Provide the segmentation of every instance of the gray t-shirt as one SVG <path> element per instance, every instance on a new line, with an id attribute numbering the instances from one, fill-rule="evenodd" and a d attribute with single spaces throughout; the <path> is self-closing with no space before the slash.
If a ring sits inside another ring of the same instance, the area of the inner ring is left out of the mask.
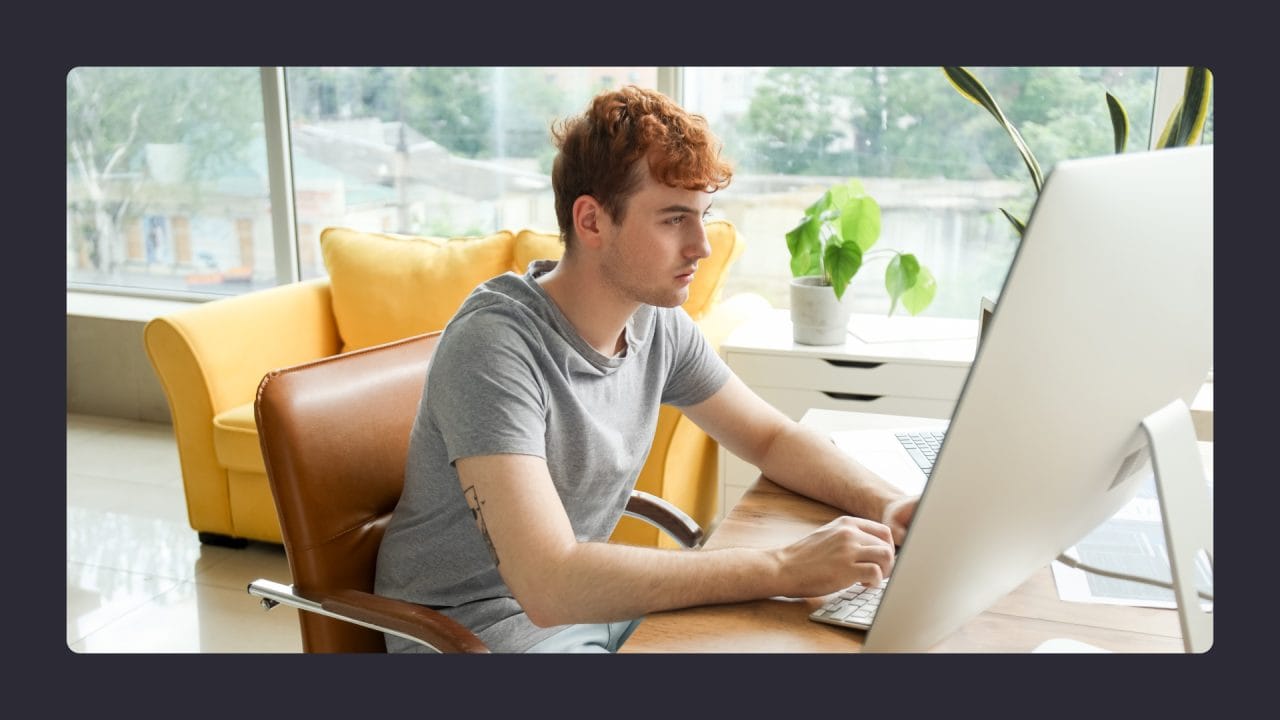
<path id="1" fill-rule="evenodd" d="M 459 458 L 498 454 L 523 454 L 543 457 L 579 541 L 606 541 L 617 524 L 652 445 L 660 405 L 688 406 L 706 399 L 726 383 L 730 372 L 683 309 L 642 305 L 625 326 L 626 349 L 610 358 L 589 347 L 534 279 L 555 265 L 550 261 L 533 262 L 524 276 L 509 272 L 480 285 L 464 302 L 446 328 L 431 360 L 424 397 L 411 433 L 404 491 L 386 530 L 378 556 L 375 593 L 431 606 L 472 629 L 494 652 L 521 652 L 564 627 L 539 628 L 531 623 L 500 576 L 488 546 L 465 499 L 454 464 Z M 386 635 L 391 652 L 423 649 L 398 637 Z"/>

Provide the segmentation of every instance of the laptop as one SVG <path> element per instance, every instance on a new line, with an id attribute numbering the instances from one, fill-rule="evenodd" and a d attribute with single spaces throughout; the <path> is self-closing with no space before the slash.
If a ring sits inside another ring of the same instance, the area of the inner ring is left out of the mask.
<path id="1" fill-rule="evenodd" d="M 907 494 L 922 494 L 949 424 L 945 422 L 936 428 L 917 425 L 863 430 L 837 431 L 831 433 L 831 439 L 838 448 Z"/>
<path id="2" fill-rule="evenodd" d="M 943 439 L 948 421 L 927 429 L 915 425 L 896 428 L 832 432 L 830 437 L 836 446 L 886 480 L 908 494 L 922 493 Z M 978 341 L 979 347 L 995 310 L 995 301 L 983 295 L 980 300 L 978 318 Z"/>
<path id="3" fill-rule="evenodd" d="M 1213 363 L 1213 146 L 1202 146 L 1060 161 L 1047 177 L 1003 287 L 995 313 L 984 324 L 981 343 L 927 476 L 891 429 L 833 433 L 837 445 L 905 492 L 922 494 L 914 519 L 881 596 L 867 601 L 861 611 L 867 630 L 863 651 L 915 652 L 930 649 L 1029 578 L 1128 504 L 1154 469 L 1149 437 L 1176 446 L 1181 442 L 1159 427 L 1170 412 L 1185 424 L 1192 445 L 1189 408 Z M 1207 487 L 1194 488 L 1197 478 L 1167 473 L 1184 483 L 1174 489 L 1191 493 L 1193 513 L 1180 512 L 1177 524 L 1164 514 L 1175 579 L 1195 576 L 1190 552 L 1198 548 L 1212 557 L 1212 518 Z M 1199 612 L 1193 588 L 1182 584 L 1179 590 L 1179 613 Z M 1203 618 L 1183 615 L 1185 640 L 1190 626 L 1204 627 Z"/>

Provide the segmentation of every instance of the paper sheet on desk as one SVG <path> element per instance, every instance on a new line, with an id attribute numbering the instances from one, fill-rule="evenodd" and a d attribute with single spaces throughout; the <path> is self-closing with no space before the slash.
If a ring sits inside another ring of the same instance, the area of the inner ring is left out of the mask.
<path id="1" fill-rule="evenodd" d="M 1149 475 L 1133 499 L 1111 518 L 1066 552 L 1070 557 L 1099 568 L 1170 582 L 1171 574 L 1163 523 L 1153 476 Z M 1163 608 L 1176 608 L 1173 591 L 1161 587 L 1089 573 L 1054 561 L 1051 565 L 1059 596 L 1062 600 L 1108 604 Z M 1197 587 L 1212 593 L 1212 568 L 1199 556 L 1196 562 Z M 1212 478 L 1208 477 L 1210 500 L 1212 505 Z M 1212 603 L 1204 602 L 1203 607 L 1208 611 L 1212 609 Z"/>
<path id="2" fill-rule="evenodd" d="M 910 322 L 904 322 L 898 317 L 874 315 L 857 315 L 850 324 L 849 333 L 865 343 L 883 343 L 940 340 L 963 340 L 976 338 L 976 324 L 967 321 L 948 318 L 916 317 Z"/>

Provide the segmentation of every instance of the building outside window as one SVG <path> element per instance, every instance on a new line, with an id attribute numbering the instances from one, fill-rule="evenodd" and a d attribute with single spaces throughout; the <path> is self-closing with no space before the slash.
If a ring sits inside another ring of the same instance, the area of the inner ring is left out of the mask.
<path id="1" fill-rule="evenodd" d="M 274 251 L 263 132 L 263 101 L 257 68 L 130 68 L 78 67 L 67 74 L 67 286 L 107 291 L 202 292 L 233 294 L 274 285 Z"/>

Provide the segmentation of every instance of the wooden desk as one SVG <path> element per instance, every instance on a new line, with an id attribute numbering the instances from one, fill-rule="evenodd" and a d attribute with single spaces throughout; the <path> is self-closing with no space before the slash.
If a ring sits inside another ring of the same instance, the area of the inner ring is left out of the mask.
<path id="1" fill-rule="evenodd" d="M 985 612 L 978 615 L 933 649 L 942 652 L 1029 652 L 1047 640 L 1058 638 L 1072 639 L 1115 652 L 1183 652 L 1176 610 L 1069 602 L 1059 599 L 1051 571 L 1047 566 Z M 807 616 L 824 600 L 775 598 L 732 604 L 698 607 L 652 614 L 645 619 L 620 650 L 626 653 L 791 653 L 859 652 L 866 632 L 812 622 Z M 705 548 L 777 546 L 794 541 L 840 514 L 834 508 L 790 492 L 761 476 L 709 536 Z M 885 427 L 930 421 L 877 414 L 813 410 L 801 421 L 826 430 Z M 1209 473 L 1212 468 L 1212 443 L 1199 443 Z"/>

